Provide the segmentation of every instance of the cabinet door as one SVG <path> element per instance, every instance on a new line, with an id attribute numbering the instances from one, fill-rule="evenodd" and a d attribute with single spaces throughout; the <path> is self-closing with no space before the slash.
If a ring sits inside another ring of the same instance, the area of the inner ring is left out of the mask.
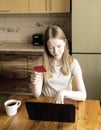
<path id="1" fill-rule="evenodd" d="M 28 77 L 27 62 L 27 56 L 19 53 L 19 54 L 4 53 L 4 55 L 3 53 L 1 57 L 2 67 L 1 75 L 2 83 L 2 87 L 0 87 L 0 92 L 7 93 L 24 93 L 29 92 L 28 81 Z"/>
<path id="2" fill-rule="evenodd" d="M 87 98 L 90 99 L 94 99 L 101 100 L 101 54 L 97 55 L 98 54 L 87 54 L 89 55 L 85 54 L 75 54 L 74 56 L 77 58 L 81 66 L 83 74 L 85 84 L 87 92 Z"/>
<path id="3" fill-rule="evenodd" d="M 70 12 L 70 0 L 50 0 L 49 3 L 50 1 L 50 6 L 49 6 L 51 14 L 52 13 L 56 13 L 61 12 L 59 13 L 63 12 L 61 13 Z"/>
<path id="4" fill-rule="evenodd" d="M 30 0 L 30 8 L 29 6 L 30 10 L 30 13 L 46 13 L 48 10 L 48 5 L 47 7 L 48 3 L 47 4 L 48 0 Z"/>
<path id="5" fill-rule="evenodd" d="M 29 6 L 30 10 L 30 13 L 60 13 L 58 12 L 62 13 L 60 12 L 65 13 L 70 12 L 70 0 L 30 0 L 30 8 Z"/>
<path id="6" fill-rule="evenodd" d="M 0 0 L 0 13 L 6 14 L 9 13 L 28 13 L 28 0 Z"/>

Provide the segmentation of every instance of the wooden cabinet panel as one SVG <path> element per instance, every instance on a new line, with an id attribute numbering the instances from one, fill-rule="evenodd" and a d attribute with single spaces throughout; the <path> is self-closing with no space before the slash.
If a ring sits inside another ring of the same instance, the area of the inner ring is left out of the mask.
<path id="1" fill-rule="evenodd" d="M 0 90 L 0 92 L 7 93 L 28 93 L 29 92 L 28 81 L 27 82 L 28 78 L 28 74 L 27 71 L 17 70 L 18 71 L 6 69 L 4 70 L 3 68 L 2 75 L 2 84 Z"/>
<path id="2" fill-rule="evenodd" d="M 30 13 L 65 13 L 70 12 L 70 0 L 37 0 L 39 1 L 34 0 L 30 0 L 30 8 L 29 6 L 30 10 Z"/>
<path id="3" fill-rule="evenodd" d="M 1 74 L 2 84 L 3 82 L 2 86 L 4 86 L 0 88 L 0 91 L 9 93 L 13 92 L 18 93 L 27 92 L 29 91 L 28 84 L 28 78 L 27 63 L 27 56 L 22 54 L 13 54 L 7 53 L 9 54 L 2 54 L 1 58 L 2 64 L 2 72 Z"/>
<path id="4" fill-rule="evenodd" d="M 4 1 L 6 0 L 0 0 L 0 14 L 11 14 L 16 13 L 14 14 L 19 13 L 65 13 L 70 12 L 70 0 L 20 0 L 22 1 L 18 0 L 10 0 Z"/>
<path id="5" fill-rule="evenodd" d="M 36 52 L 31 53 L 23 52 L 24 53 L 18 52 L 4 52 L 6 53 L 1 53 L 0 56 L 0 66 L 1 64 L 0 69 L 0 93 L 15 93 L 28 94 L 30 93 L 29 89 L 30 81 L 30 77 L 31 73 L 33 70 L 33 66 L 37 65 L 37 62 L 41 55 L 42 57 L 43 53 Z"/>
<path id="6" fill-rule="evenodd" d="M 48 11 L 47 4 L 47 0 L 30 0 L 30 13 L 46 13 Z"/>
<path id="7" fill-rule="evenodd" d="M 50 12 L 53 13 L 51 12 L 55 13 L 53 12 L 58 13 L 60 12 L 61 13 L 70 12 L 70 0 L 51 0 L 50 3 Z"/>
<path id="8" fill-rule="evenodd" d="M 34 68 L 32 67 L 38 65 L 38 62 L 39 58 L 43 56 L 43 53 L 39 52 L 41 53 L 34 53 L 30 55 L 28 55 L 28 70 L 32 70 Z"/>
<path id="9" fill-rule="evenodd" d="M 28 4 L 28 0 L 20 0 L 22 1 L 18 0 L 0 0 L 0 13 L 4 14 L 11 13 L 28 13 L 28 7 L 29 9 Z"/>

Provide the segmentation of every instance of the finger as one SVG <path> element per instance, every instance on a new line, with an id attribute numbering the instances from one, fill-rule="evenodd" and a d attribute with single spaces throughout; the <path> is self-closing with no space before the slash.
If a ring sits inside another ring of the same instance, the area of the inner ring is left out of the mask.
<path id="1" fill-rule="evenodd" d="M 36 79 L 40 79 L 41 77 L 41 75 L 36 73 L 37 74 L 32 74 L 31 77 L 32 80 Z"/>
<path id="2" fill-rule="evenodd" d="M 35 74 L 38 75 L 42 75 L 42 73 L 40 72 L 35 71 Z"/>
<path id="3" fill-rule="evenodd" d="M 35 79 L 31 79 L 31 81 L 33 84 L 37 84 L 41 81 L 37 78 L 33 78 Z"/>
<path id="4" fill-rule="evenodd" d="M 60 97 L 56 97 L 58 98 L 55 98 L 55 103 L 60 104 L 64 104 L 64 99 Z"/>

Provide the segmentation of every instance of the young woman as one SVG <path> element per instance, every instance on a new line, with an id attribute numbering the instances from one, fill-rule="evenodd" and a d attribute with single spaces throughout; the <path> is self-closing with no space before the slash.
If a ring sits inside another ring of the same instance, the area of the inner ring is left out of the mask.
<path id="1" fill-rule="evenodd" d="M 44 55 L 43 59 L 40 60 L 40 63 L 46 67 L 47 72 L 43 73 L 39 73 L 35 71 L 34 70 L 31 76 L 31 80 L 32 86 L 31 84 L 30 88 L 32 92 L 35 97 L 39 97 L 41 94 L 45 96 L 49 96 L 54 97 L 55 102 L 63 104 L 64 102 L 64 98 L 68 98 L 69 99 L 78 101 L 82 101 L 86 100 L 86 92 L 84 83 L 82 75 L 82 71 L 78 62 L 77 59 L 74 58 L 69 54 L 68 41 L 63 31 L 60 27 L 56 26 L 52 26 L 48 27 L 45 33 L 44 50 Z M 72 78 L 74 78 L 75 90 L 72 90 Z"/>

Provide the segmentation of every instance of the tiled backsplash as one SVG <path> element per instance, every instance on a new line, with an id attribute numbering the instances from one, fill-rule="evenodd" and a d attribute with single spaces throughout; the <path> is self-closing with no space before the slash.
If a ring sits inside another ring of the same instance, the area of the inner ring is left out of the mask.
<path id="1" fill-rule="evenodd" d="M 48 26 L 54 24 L 52 25 L 57 25 L 61 27 L 65 32 L 67 36 L 69 41 L 71 41 L 71 14 L 32 14 L 34 15 L 30 14 L 32 15 L 0 15 L 0 41 L 9 41 L 26 42 L 31 42 L 32 40 L 32 35 L 36 33 L 44 33 L 45 30 Z"/>

